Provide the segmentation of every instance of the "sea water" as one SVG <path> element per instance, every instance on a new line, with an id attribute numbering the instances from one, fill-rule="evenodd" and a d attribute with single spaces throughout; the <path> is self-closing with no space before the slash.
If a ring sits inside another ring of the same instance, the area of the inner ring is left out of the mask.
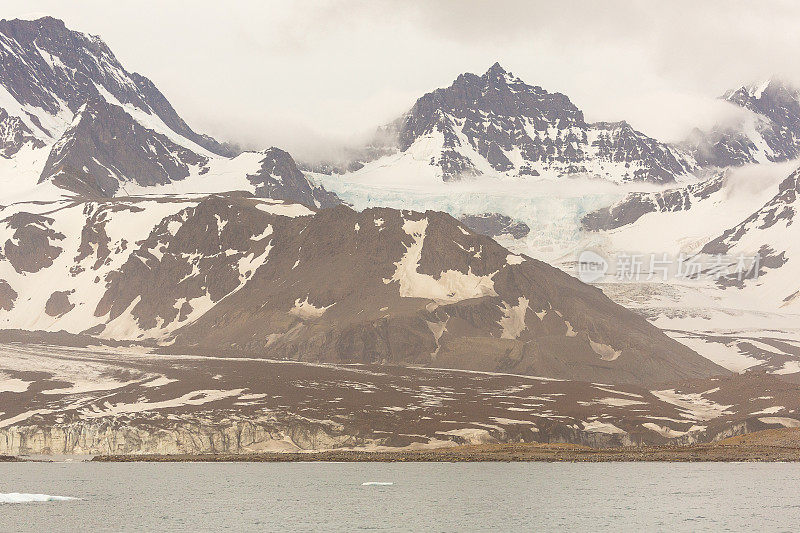
<path id="1" fill-rule="evenodd" d="M 800 464 L 645 463 L 189 463 L 18 463 L 0 465 L 0 494 L 44 495 L 74 498 L 69 500 L 13 497 L 18 503 L 0 503 L 0 531 L 357 531 L 506 531 L 711 531 L 732 530 L 787 531 L 800 529 Z"/>

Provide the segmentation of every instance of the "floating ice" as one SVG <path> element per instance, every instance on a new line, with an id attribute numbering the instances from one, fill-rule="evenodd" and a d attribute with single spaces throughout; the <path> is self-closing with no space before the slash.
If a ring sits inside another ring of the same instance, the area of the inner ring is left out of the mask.
<path id="1" fill-rule="evenodd" d="M 13 503 L 47 502 L 54 501 L 63 501 L 74 500 L 78 498 L 63 496 L 56 496 L 44 494 L 18 493 L 0 493 L 0 504 Z"/>

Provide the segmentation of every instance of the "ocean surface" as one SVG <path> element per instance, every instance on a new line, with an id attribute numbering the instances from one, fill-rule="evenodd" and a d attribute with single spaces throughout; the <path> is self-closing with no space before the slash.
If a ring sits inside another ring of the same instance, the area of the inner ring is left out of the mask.
<path id="1" fill-rule="evenodd" d="M 0 531 L 483 531 L 644 531 L 799 531 L 800 527 L 800 464 L 641 463 L 453 463 L 378 464 L 374 463 L 174 463 L 170 464 L 22 463 L 0 465 L 0 503 L 0 515 Z"/>

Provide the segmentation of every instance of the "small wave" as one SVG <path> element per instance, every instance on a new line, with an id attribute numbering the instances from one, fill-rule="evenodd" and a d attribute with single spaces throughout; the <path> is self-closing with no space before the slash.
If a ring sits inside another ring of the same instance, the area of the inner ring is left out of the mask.
<path id="1" fill-rule="evenodd" d="M 362 486 L 392 486 L 394 482 L 364 482 L 363 484 L 362 482 Z"/>
<path id="2" fill-rule="evenodd" d="M 43 494 L 19 493 L 0 493 L 0 504 L 11 503 L 47 502 L 54 501 L 61 501 L 76 500 L 77 498 L 62 496 L 58 496 Z"/>

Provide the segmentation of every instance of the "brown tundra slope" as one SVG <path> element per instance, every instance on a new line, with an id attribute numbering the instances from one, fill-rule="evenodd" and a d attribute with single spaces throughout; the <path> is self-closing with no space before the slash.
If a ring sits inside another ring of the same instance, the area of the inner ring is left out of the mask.
<path id="1" fill-rule="evenodd" d="M 315 212 L 303 206 L 233 194 L 180 198 L 125 198 L 95 201 L 72 200 L 18 204 L 0 210 L 0 324 L 6 329 L 78 332 L 106 339 L 148 341 L 171 353 L 241 354 L 315 362 L 373 362 L 516 373 L 558 378 L 646 385 L 721 374 L 725 371 L 662 333 L 641 317 L 610 301 L 603 293 L 540 261 L 512 254 L 489 238 L 473 233 L 449 215 L 372 208 L 359 213 L 343 206 Z"/>

